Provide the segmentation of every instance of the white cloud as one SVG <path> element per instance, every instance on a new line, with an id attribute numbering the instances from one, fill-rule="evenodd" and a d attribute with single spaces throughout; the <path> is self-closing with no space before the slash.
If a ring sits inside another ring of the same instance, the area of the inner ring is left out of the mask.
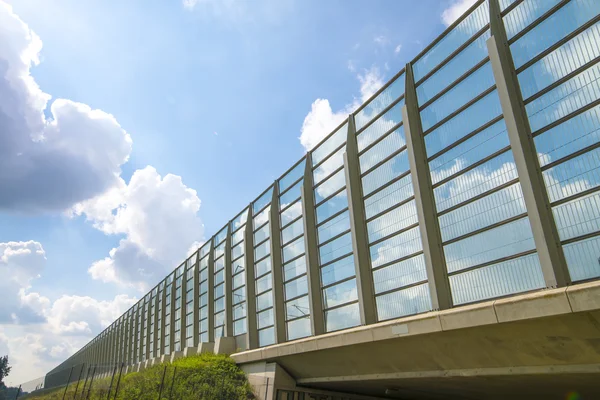
<path id="1" fill-rule="evenodd" d="M 105 282 L 114 282 L 146 290 L 176 266 L 189 252 L 190 246 L 200 241 L 203 236 L 203 225 L 197 214 L 200 207 L 200 200 L 197 196 L 196 191 L 185 186 L 180 177 L 171 174 L 161 177 L 152 166 L 135 172 L 128 185 L 122 182 L 119 187 L 93 199 L 81 203 L 72 208 L 75 215 L 84 215 L 98 229 L 107 234 L 118 234 L 126 236 L 120 242 L 119 246 L 111 250 L 109 256 L 94 263 L 89 270 L 92 277 Z"/>
<path id="2" fill-rule="evenodd" d="M 449 7 L 445 9 L 442 13 L 441 18 L 442 22 L 447 26 L 449 26 L 453 23 L 469 9 L 478 0 L 453 0 Z"/>
<path id="3" fill-rule="evenodd" d="M 380 46 L 384 46 L 388 44 L 389 43 L 389 39 L 385 36 L 384 35 L 380 35 L 375 37 L 374 37 L 373 41 L 378 45 Z"/>
<path id="4" fill-rule="evenodd" d="M 395 48 L 394 52 L 395 54 L 399 54 L 402 48 L 402 44 L 398 44 Z"/>
<path id="5" fill-rule="evenodd" d="M 76 203 L 99 194 L 117 184 L 121 165 L 127 161 L 131 150 L 131 138 L 111 115 L 83 104 L 63 99 L 57 99 L 46 109 L 51 96 L 43 92 L 30 74 L 30 68 L 38 64 L 43 41 L 12 11 L 10 6 L 0 0 L 0 77 L 0 178 L 0 209 L 23 211 L 41 211 L 64 210 Z M 51 117 L 45 117 L 45 110 Z"/>

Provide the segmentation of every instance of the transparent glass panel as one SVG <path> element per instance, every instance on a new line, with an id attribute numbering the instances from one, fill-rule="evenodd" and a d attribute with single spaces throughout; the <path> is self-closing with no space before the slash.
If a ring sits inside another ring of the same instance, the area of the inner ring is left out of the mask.
<path id="1" fill-rule="evenodd" d="M 269 238 L 270 232 L 270 228 L 268 223 L 254 233 L 254 244 L 259 243 L 268 238 Z"/>
<path id="2" fill-rule="evenodd" d="M 376 244 L 370 247 L 371 258 L 373 267 L 376 267 L 409 255 L 413 254 L 422 250 L 422 245 L 419 231 L 419 227 L 415 227 Z"/>
<path id="3" fill-rule="evenodd" d="M 245 283 L 245 274 L 241 273 L 240 273 L 233 276 L 233 287 L 234 289 L 244 285 Z"/>
<path id="4" fill-rule="evenodd" d="M 507 261 L 455 275 L 449 277 L 454 305 L 467 303 L 543 288 L 545 284 L 537 254 L 533 254 Z"/>
<path id="5" fill-rule="evenodd" d="M 287 332 L 288 340 L 293 340 L 301 338 L 311 336 L 311 326 L 309 317 L 305 317 L 294 321 L 287 322 Z"/>
<path id="6" fill-rule="evenodd" d="M 556 224 L 559 234 L 561 240 L 565 240 L 600 231 L 600 191 L 590 195 L 584 196 L 552 208 Z"/>
<path id="7" fill-rule="evenodd" d="M 234 335 L 240 335 L 246 333 L 246 320 L 245 318 L 240 320 L 234 321 L 233 327 Z"/>
<path id="8" fill-rule="evenodd" d="M 325 312 L 326 331 L 329 332 L 348 328 L 360 325 L 360 320 L 359 307 L 358 303 L 357 303 L 330 310 Z"/>
<path id="9" fill-rule="evenodd" d="M 281 212 L 281 225 L 284 226 L 298 217 L 302 215 L 302 204 L 301 200 L 299 200 Z"/>
<path id="10" fill-rule="evenodd" d="M 312 160 L 313 166 L 318 164 L 325 158 L 333 151 L 338 147 L 345 143 L 347 135 L 347 123 L 345 123 L 331 136 L 324 142 L 318 145 L 318 147 L 313 150 L 312 155 Z"/>
<path id="11" fill-rule="evenodd" d="M 224 269 L 221 269 L 219 272 L 215 273 L 214 278 L 214 284 L 215 286 L 223 282 L 224 280 Z"/>
<path id="12" fill-rule="evenodd" d="M 409 174 L 365 199 L 365 208 L 366 218 L 369 219 L 375 215 L 388 209 L 398 203 L 414 195 L 411 175 Z"/>
<path id="13" fill-rule="evenodd" d="M 352 251 L 352 242 L 350 233 L 347 234 L 336 239 L 326 244 L 319 247 L 319 252 L 321 264 L 324 264 L 344 255 Z"/>
<path id="14" fill-rule="evenodd" d="M 255 277 L 261 276 L 267 272 L 271 271 L 271 259 L 269 256 L 255 265 Z"/>
<path id="15" fill-rule="evenodd" d="M 431 311 L 432 307 L 431 303 L 429 287 L 427 283 L 408 288 L 376 297 L 376 304 L 379 322 L 380 321 Z"/>
<path id="16" fill-rule="evenodd" d="M 286 308 L 286 319 L 293 319 L 310 315 L 310 309 L 308 295 L 303 297 L 289 301 L 285 304 Z"/>
<path id="17" fill-rule="evenodd" d="M 228 230 L 227 226 L 225 227 L 215 235 L 214 242 L 215 245 L 219 245 L 220 244 L 226 239 L 227 235 L 227 230 Z M 215 250 L 215 254 L 218 250 L 218 246 Z"/>
<path id="18" fill-rule="evenodd" d="M 224 256 L 221 256 L 221 257 L 215 260 L 214 263 L 214 270 L 217 271 L 223 269 L 225 265 L 225 260 Z"/>
<path id="19" fill-rule="evenodd" d="M 220 313 L 214 315 L 214 324 L 215 326 L 219 326 L 224 325 L 225 318 L 225 314 L 224 312 L 220 312 Z"/>
<path id="20" fill-rule="evenodd" d="M 485 1 L 463 20 L 428 51 L 413 64 L 413 70 L 415 82 L 419 80 L 428 73 L 451 54 L 477 32 L 481 30 L 489 21 L 489 9 L 487 1 Z"/>
<path id="21" fill-rule="evenodd" d="M 427 280 L 424 258 L 422 254 L 414 257 L 395 263 L 383 268 L 373 271 L 373 277 L 375 292 L 376 294 L 410 285 L 422 281 Z"/>
<path id="22" fill-rule="evenodd" d="M 281 195 L 280 196 L 280 204 L 281 208 L 283 208 L 290 204 L 299 198 L 300 198 L 301 194 L 301 189 L 303 182 L 303 180 L 301 180 L 297 183 L 287 191 Z"/>
<path id="23" fill-rule="evenodd" d="M 344 304 L 358 299 L 356 284 L 356 279 L 352 279 L 336 285 L 323 290 L 323 300 L 325 308 L 329 308 L 334 307 L 338 305 Z"/>
<path id="24" fill-rule="evenodd" d="M 320 165 L 313 170 L 313 176 L 315 185 L 321 182 L 339 168 L 343 166 L 343 155 L 345 151 L 345 147 L 340 149 Z"/>
<path id="25" fill-rule="evenodd" d="M 235 305 L 233 308 L 233 319 L 236 320 L 241 318 L 246 317 L 247 314 L 246 303 L 242 303 Z"/>
<path id="26" fill-rule="evenodd" d="M 285 299 L 289 299 L 308 293 L 308 284 L 306 275 L 285 284 Z"/>
<path id="27" fill-rule="evenodd" d="M 600 277 L 600 262 L 598 259 L 600 252 L 600 236 L 594 237 L 577 242 L 569 244 L 563 246 L 565 256 L 570 274 L 573 281 L 577 281 Z"/>
<path id="28" fill-rule="evenodd" d="M 416 206 L 414 200 L 408 202 L 367 223 L 367 229 L 369 242 L 373 242 L 416 223 L 418 223 Z"/>
<path id="29" fill-rule="evenodd" d="M 554 6 L 560 2 L 560 0 L 528 0 L 522 2 L 507 14 L 504 16 L 503 20 L 506 30 L 507 38 L 510 39 L 537 19 Z"/>
<path id="30" fill-rule="evenodd" d="M 296 181 L 302 177 L 303 177 L 305 168 L 305 164 L 306 162 L 304 157 L 303 160 L 279 180 L 279 189 L 280 193 L 284 191 L 289 187 Z"/>
<path id="31" fill-rule="evenodd" d="M 287 262 L 292 259 L 299 256 L 305 252 L 305 246 L 304 239 L 305 238 L 301 237 L 284 247 L 282 251 L 283 257 L 283 263 Z"/>
<path id="32" fill-rule="evenodd" d="M 243 255 L 244 253 L 244 244 L 243 242 L 239 244 L 232 248 L 232 252 L 231 253 L 232 259 L 235 259 Z"/>
<path id="33" fill-rule="evenodd" d="M 598 148 L 571 159 L 542 172 L 550 200 L 552 202 L 568 197 L 597 186 L 600 184 L 600 148 Z"/>
<path id="34" fill-rule="evenodd" d="M 332 195 L 337 192 L 341 189 L 346 185 L 345 177 L 345 173 L 344 169 L 340 169 L 339 171 L 321 183 L 314 191 L 315 203 L 317 204 L 326 198 Z M 345 191 L 342 191 L 341 196 L 345 196 Z"/>
<path id="35" fill-rule="evenodd" d="M 262 294 L 256 298 L 257 304 L 257 311 L 260 311 L 273 306 L 273 299 L 272 292 L 270 291 L 263 294 Z"/>
<path id="36" fill-rule="evenodd" d="M 224 295 L 224 284 L 220 284 L 214 288 L 214 296 L 215 298 L 220 297 Z"/>
<path id="37" fill-rule="evenodd" d="M 246 223 L 248 215 L 248 209 L 246 209 L 240 213 L 232 222 L 231 224 L 232 230 L 234 230 L 238 229 L 244 225 Z"/>
<path id="38" fill-rule="evenodd" d="M 272 279 L 271 274 L 268 274 L 257 280 L 256 281 L 256 293 L 261 293 L 272 288 Z"/>
<path id="39" fill-rule="evenodd" d="M 501 190 L 490 194 L 489 195 L 450 212 L 439 217 L 440 228 L 443 241 L 447 241 L 516 216 L 526 212 L 526 209 L 520 184 L 518 183 Z"/>
<path id="40" fill-rule="evenodd" d="M 405 75 L 402 74 L 392 82 L 384 90 L 368 103 L 359 111 L 355 115 L 355 123 L 357 131 L 367 124 L 368 122 L 398 98 L 404 94 L 405 84 Z"/>
<path id="41" fill-rule="evenodd" d="M 330 199 L 316 208 L 317 222 L 319 224 L 332 216 L 348 207 L 348 202 L 345 191 L 342 191 L 343 196 L 336 196 Z"/>
<path id="42" fill-rule="evenodd" d="M 337 261 L 322 268 L 321 271 L 321 276 L 322 284 L 326 286 L 355 275 L 354 257 L 355 256 L 351 255 L 343 259 Z"/>
<path id="43" fill-rule="evenodd" d="M 266 240 L 266 241 L 259 245 L 255 247 L 254 252 L 255 259 L 260 259 L 270 254 L 270 240 Z"/>
<path id="44" fill-rule="evenodd" d="M 403 127 L 400 127 L 387 135 L 386 137 L 369 149 L 359 157 L 360 168 L 362 173 L 366 172 L 368 170 L 384 159 L 400 149 L 406 145 L 404 136 Z"/>
<path id="45" fill-rule="evenodd" d="M 286 243 L 304 233 L 304 222 L 302 218 L 301 218 L 289 226 L 282 230 L 282 244 L 286 244 Z"/>
<path id="46" fill-rule="evenodd" d="M 236 274 L 239 272 L 244 270 L 245 268 L 245 257 L 241 257 L 232 262 L 232 274 Z"/>
<path id="47" fill-rule="evenodd" d="M 306 257 L 300 257 L 284 265 L 284 280 L 287 281 L 295 277 L 306 273 Z"/>
<path id="48" fill-rule="evenodd" d="M 264 207 L 271 202 L 271 200 L 273 193 L 273 187 L 270 187 L 267 191 L 254 201 L 253 206 L 253 215 L 255 215 Z"/>
<path id="49" fill-rule="evenodd" d="M 321 243 L 326 241 L 337 235 L 350 229 L 350 221 L 348 212 L 345 212 L 328 221 L 318 227 L 318 242 Z"/>
<path id="50" fill-rule="evenodd" d="M 224 254 L 225 250 L 225 242 L 222 242 L 221 244 L 216 247 L 215 248 L 214 253 L 214 257 L 215 259 L 218 258 Z"/>
<path id="51" fill-rule="evenodd" d="M 535 248 L 532 231 L 527 217 L 509 223 L 444 246 L 444 251 L 446 258 L 447 268 L 449 272 L 453 272 L 473 266 L 488 262 L 530 250 Z"/>
<path id="52" fill-rule="evenodd" d="M 273 325 L 274 323 L 274 319 L 273 310 L 272 308 L 261 312 L 257 314 L 257 321 L 258 329 Z"/>
<path id="53" fill-rule="evenodd" d="M 258 333 L 259 337 L 259 346 L 261 347 L 270 345 L 275 343 L 275 338 L 274 327 L 273 327 L 262 330 L 261 329 Z"/>
<path id="54" fill-rule="evenodd" d="M 368 146 L 384 135 L 397 125 L 402 122 L 402 108 L 404 105 L 404 98 L 395 105 L 361 132 L 357 137 L 358 148 L 359 152 L 363 151 Z"/>
<path id="55" fill-rule="evenodd" d="M 268 221 L 269 221 L 270 209 L 270 204 L 267 208 L 260 212 L 260 214 L 256 215 L 253 219 L 253 229 L 255 230 L 259 227 L 263 225 Z"/>
<path id="56" fill-rule="evenodd" d="M 408 156 L 408 152 L 405 150 L 395 156 L 362 178 L 363 190 L 363 194 L 366 196 L 391 180 L 401 175 L 409 170 Z"/>
<path id="57" fill-rule="evenodd" d="M 224 310 L 225 306 L 225 302 L 224 297 L 222 297 L 214 301 L 214 312 L 217 313 Z"/>

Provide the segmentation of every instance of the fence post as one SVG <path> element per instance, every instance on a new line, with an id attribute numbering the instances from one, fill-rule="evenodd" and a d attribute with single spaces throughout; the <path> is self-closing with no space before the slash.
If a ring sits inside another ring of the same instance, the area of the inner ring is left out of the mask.
<path id="1" fill-rule="evenodd" d="M 165 365 L 163 372 L 163 374 L 160 387 L 159 392 L 158 400 L 162 399 L 161 398 L 164 385 L 165 375 L 166 375 L 167 365 Z"/>
<path id="2" fill-rule="evenodd" d="M 89 399 L 89 395 L 90 396 L 93 383 L 93 382 L 95 375 L 96 367 L 95 365 L 92 372 L 92 376 L 90 382 L 90 383 L 87 394 L 86 399 Z"/>
<path id="3" fill-rule="evenodd" d="M 77 382 L 76 388 L 74 394 L 73 399 L 75 399 L 77 394 L 78 388 L 80 384 L 81 378 L 85 367 L 85 363 L 83 363 L 80 370 L 79 376 Z"/>
<path id="4" fill-rule="evenodd" d="M 75 366 L 71 367 L 68 377 L 64 392 L 63 391 L 63 395 L 62 400 L 64 400 L 66 395 L 69 384 L 72 374 L 74 367 Z"/>
<path id="5" fill-rule="evenodd" d="M 172 379 L 172 383 L 169 396 L 169 400 L 173 399 L 172 398 L 173 387 L 174 385 L 175 379 L 177 368 L 178 367 L 174 367 L 173 377 Z"/>
<path id="6" fill-rule="evenodd" d="M 84 385 L 82 389 L 82 397 L 85 393 L 85 391 L 87 386 L 87 382 L 89 378 L 90 372 L 90 371 L 92 368 L 92 366 L 88 366 L 88 369 L 86 373 L 86 377 L 84 383 Z M 73 399 L 77 398 L 76 397 L 75 395 Z"/>
<path id="7" fill-rule="evenodd" d="M 21 389 L 21 385 L 20 385 L 17 392 L 15 399 L 16 400 L 18 399 Z"/>
<path id="8" fill-rule="evenodd" d="M 267 377 L 266 385 L 265 394 L 265 399 L 269 398 L 268 397 L 269 382 L 269 378 Z"/>
<path id="9" fill-rule="evenodd" d="M 116 363 L 113 369 L 113 373 L 111 379 L 111 381 L 109 387 L 107 396 L 107 400 L 110 400 L 110 393 L 112 389 L 112 386 L 114 381 L 114 377 L 116 373 L 118 367 L 118 363 L 117 365 Z"/>
<path id="10" fill-rule="evenodd" d="M 117 382 L 117 384 L 115 390 L 114 400 L 118 399 L 117 398 L 118 393 L 120 385 L 121 375 L 122 377 L 122 372 L 124 365 L 124 364 L 122 361 L 119 371 L 119 376 Z"/>

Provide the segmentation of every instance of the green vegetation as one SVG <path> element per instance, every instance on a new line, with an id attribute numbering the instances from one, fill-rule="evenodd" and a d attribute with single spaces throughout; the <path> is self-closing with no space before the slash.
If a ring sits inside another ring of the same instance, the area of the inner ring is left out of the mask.
<path id="1" fill-rule="evenodd" d="M 179 359 L 171 363 L 157 365 L 140 372 L 134 372 L 122 376 L 117 397 L 120 400 L 159 400 L 159 393 L 166 365 L 166 373 L 164 377 L 164 383 L 160 399 L 187 400 L 230 400 L 253 399 L 251 389 L 244 374 L 229 357 L 223 355 L 203 354 Z M 94 380 L 89 399 L 94 400 L 106 399 L 111 381 L 111 377 Z M 64 387 L 49 392 L 24 396 L 28 400 L 62 400 L 64 391 Z M 74 399 L 76 383 L 70 383 L 65 399 Z M 87 388 L 85 395 L 81 393 L 83 386 L 83 381 L 79 386 L 78 400 L 87 398 Z M 116 376 L 109 398 L 113 399 L 117 382 Z"/>

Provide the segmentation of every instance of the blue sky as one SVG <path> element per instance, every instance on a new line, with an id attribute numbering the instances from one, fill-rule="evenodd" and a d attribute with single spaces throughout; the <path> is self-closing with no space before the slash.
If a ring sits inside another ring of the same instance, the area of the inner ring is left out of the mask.
<path id="1" fill-rule="evenodd" d="M 0 201 L 0 270 L 22 287 L 0 324 L 0 353 L 8 352 L 16 362 L 10 382 L 31 378 L 63 359 L 129 306 L 147 285 L 152 285 L 186 255 L 187 248 L 215 233 L 296 161 L 347 114 L 412 59 L 473 1 L 456 0 L 388 1 L 318 1 L 270 0 L 251 2 L 231 0 L 126 0 L 0 0 L 0 11 L 8 21 L 20 21 L 13 30 L 0 28 L 0 79 L 3 75 L 2 61 L 7 61 L 6 79 L 16 99 L 21 99 L 17 87 L 37 99 L 48 93 L 52 98 L 35 110 L 43 113 L 45 135 L 52 138 L 52 119 L 57 120 L 62 139 L 53 144 L 53 155 L 64 161 L 65 176 L 35 165 L 27 179 L 6 202 Z M 40 89 L 17 85 L 10 79 L 11 62 L 29 74 Z M 40 38 L 39 65 L 21 66 L 18 56 L 22 50 L 35 62 L 36 41 L 26 36 L 29 29 Z M 36 131 L 6 125 L 0 140 Z M 36 368 L 23 369 L 25 357 L 34 357 Z M 9 255 L 24 254 L 28 257 L 11 262 Z M 8 113 L 0 100 L 0 116 Z M 22 126 L 33 127 L 29 115 Z M 30 271 L 17 280 L 18 270 Z M 19 181 L 11 176 L 7 188 Z M 28 197 L 19 200 L 20 187 Z M 35 146 L 51 145 L 51 139 Z M 83 165 L 69 163 L 72 157 Z"/>

